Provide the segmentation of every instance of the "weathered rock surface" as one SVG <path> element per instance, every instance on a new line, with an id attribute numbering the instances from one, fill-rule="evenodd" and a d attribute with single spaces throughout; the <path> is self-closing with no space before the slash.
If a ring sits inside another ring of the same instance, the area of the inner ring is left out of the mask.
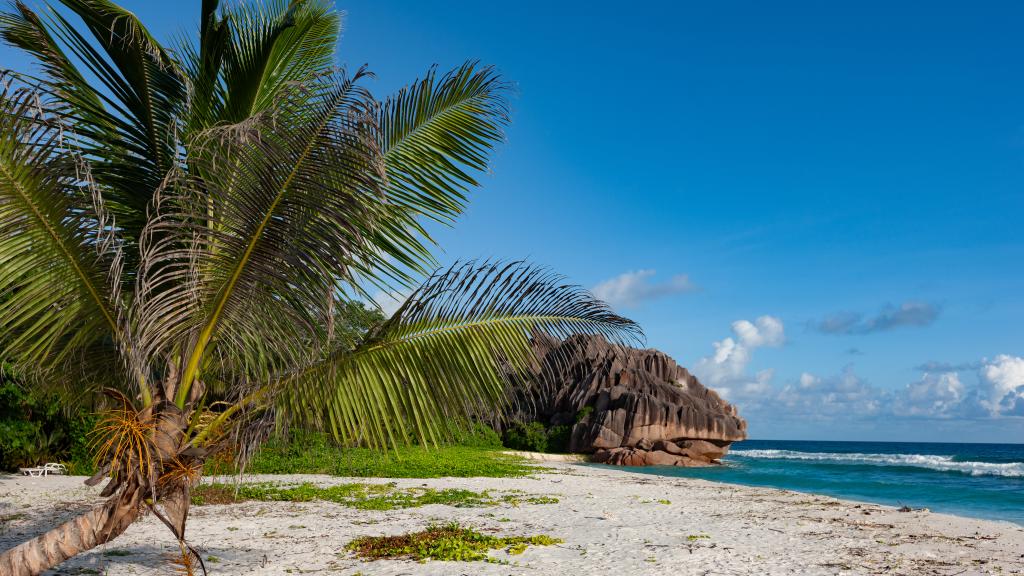
<path id="1" fill-rule="evenodd" d="M 539 364 L 535 367 L 534 384 L 523 398 L 532 418 L 552 425 L 572 425 L 570 452 L 593 454 L 594 461 L 627 466 L 658 465 L 703 465 L 716 462 L 726 453 L 730 444 L 746 438 L 746 422 L 737 414 L 737 410 L 664 353 L 650 349 L 642 350 L 612 345 L 600 336 L 574 337 L 564 341 L 537 334 L 533 341 Z"/>

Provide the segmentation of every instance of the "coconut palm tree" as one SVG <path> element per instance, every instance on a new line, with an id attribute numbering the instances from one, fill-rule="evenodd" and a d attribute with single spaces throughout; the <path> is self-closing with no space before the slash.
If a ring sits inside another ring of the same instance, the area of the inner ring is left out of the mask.
<path id="1" fill-rule="evenodd" d="M 380 103 L 365 88 L 366 70 L 347 73 L 334 65 L 340 18 L 323 0 L 279 0 L 219 7 L 217 0 L 202 0 L 199 38 L 167 49 L 129 12 L 107 0 L 61 0 L 61 8 L 34 11 L 20 1 L 0 19 L 0 36 L 36 59 L 38 76 L 5 72 L 0 81 L 0 354 L 41 385 L 73 391 L 103 390 L 113 407 L 103 414 L 96 446 L 99 471 L 88 483 L 104 482 L 105 503 L 0 555 L 2 574 L 35 574 L 116 537 L 144 513 L 164 522 L 181 546 L 183 565 L 202 563 L 184 541 L 190 491 L 209 455 L 232 446 L 244 457 L 275 426 L 287 421 L 330 430 L 340 441 L 383 447 L 414 437 L 429 445 L 448 433 L 451 422 L 498 406 L 531 359 L 530 334 L 538 330 L 557 336 L 595 332 L 619 341 L 639 335 L 638 328 L 583 291 L 544 269 L 521 262 L 464 262 L 436 272 L 425 221 L 454 222 L 507 121 L 507 85 L 492 69 L 470 62 L 444 74 L 434 71 Z M 356 341 L 333 335 L 334 309 L 379 289 L 413 292 L 397 312 Z"/>

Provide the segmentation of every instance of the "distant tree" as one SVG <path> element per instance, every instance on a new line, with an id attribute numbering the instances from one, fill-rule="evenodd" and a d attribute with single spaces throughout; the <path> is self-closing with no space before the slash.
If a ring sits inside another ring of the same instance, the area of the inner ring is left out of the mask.
<path id="1" fill-rule="evenodd" d="M 97 456 L 105 503 L 0 555 L 0 574 L 36 574 L 119 535 L 146 510 L 161 520 L 179 540 L 182 566 L 190 573 L 203 562 L 184 542 L 190 491 L 209 456 L 227 446 L 255 447 L 275 424 L 287 420 L 328 429 L 341 439 L 380 447 L 412 437 L 427 444 L 449 431 L 449 421 L 502 403 L 507 379 L 532 360 L 529 334 L 536 329 L 558 336 L 597 332 L 618 340 L 639 333 L 635 325 L 554 274 L 523 263 L 464 263 L 430 274 L 435 265 L 423 221 L 454 222 L 507 121 L 506 83 L 490 68 L 468 63 L 444 74 L 433 72 L 380 103 L 364 88 L 365 70 L 346 73 L 334 67 L 340 17 L 322 0 L 219 5 L 216 0 L 203 0 L 198 37 L 169 51 L 129 12 L 107 0 L 61 0 L 65 10 L 83 22 L 77 27 L 56 10 L 38 14 L 19 1 L 0 20 L 0 37 L 36 58 L 41 78 L 7 72 L 0 80 L 0 290 L 0 356 L 14 363 L 35 387 L 103 391 L 115 406 L 101 417 Z M 393 316 L 380 323 L 351 304 L 370 290 L 405 290 L 421 275 L 430 276 Z"/>

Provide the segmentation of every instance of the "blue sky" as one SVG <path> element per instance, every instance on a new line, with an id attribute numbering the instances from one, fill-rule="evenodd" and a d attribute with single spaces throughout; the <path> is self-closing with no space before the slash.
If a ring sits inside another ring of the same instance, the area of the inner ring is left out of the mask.
<path id="1" fill-rule="evenodd" d="M 382 97 L 436 64 L 448 69 L 470 58 L 496 65 L 516 86 L 513 123 L 466 215 L 454 229 L 437 231 L 446 261 L 470 257 L 532 258 L 593 289 L 646 328 L 648 345 L 664 350 L 738 404 L 756 438 L 1024 442 L 1024 49 L 1018 40 L 1024 5 L 1018 2 L 954 3 L 682 2 L 394 2 L 361 0 L 337 3 L 347 14 L 338 60 L 349 65 L 368 63 L 378 78 L 370 86 Z M 198 3 L 126 2 L 162 38 L 197 25 Z M 0 52 L 4 66 L 23 67 L 24 60 L 5 47 Z"/>

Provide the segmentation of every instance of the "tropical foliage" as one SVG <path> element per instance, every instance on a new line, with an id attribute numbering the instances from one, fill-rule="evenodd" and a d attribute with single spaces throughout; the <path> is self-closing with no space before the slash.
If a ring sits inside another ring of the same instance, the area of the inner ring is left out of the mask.
<path id="1" fill-rule="evenodd" d="M 87 434 L 94 424 L 94 416 L 80 404 L 67 404 L 54 394 L 34 389 L 20 381 L 7 367 L 0 365 L 0 470 L 15 471 L 20 467 L 33 467 L 48 462 L 68 462 L 75 473 L 82 474 L 90 471 Z"/>
<path id="2" fill-rule="evenodd" d="M 520 262 L 461 263 L 433 273 L 432 242 L 424 222 L 453 223 L 508 121 L 507 84 L 490 68 L 470 62 L 443 74 L 434 70 L 391 97 L 378 102 L 366 88 L 367 71 L 336 68 L 339 16 L 324 0 L 274 0 L 219 6 L 217 0 L 202 0 L 199 35 L 167 48 L 132 14 L 108 0 L 61 0 L 59 9 L 33 10 L 19 0 L 0 20 L 0 37 L 36 59 L 35 76 L 5 71 L 0 88 L 0 356 L 14 363 L 37 388 L 72 394 L 102 390 L 110 405 L 93 440 L 106 503 L 0 556 L 0 573 L 34 574 L 119 535 L 145 510 L 164 522 L 181 544 L 180 566 L 199 570 L 203 561 L 184 542 L 190 491 L 209 456 L 231 446 L 243 461 L 272 428 L 295 423 L 328 430 L 342 441 L 371 447 L 439 441 L 458 423 L 505 400 L 505 389 L 531 360 L 530 334 L 537 330 L 560 336 L 592 331 L 617 340 L 638 334 L 636 326 L 551 272 Z M 406 291 L 428 276 L 393 316 L 364 334 L 350 332 L 335 323 L 338 308 L 378 291 Z"/>

